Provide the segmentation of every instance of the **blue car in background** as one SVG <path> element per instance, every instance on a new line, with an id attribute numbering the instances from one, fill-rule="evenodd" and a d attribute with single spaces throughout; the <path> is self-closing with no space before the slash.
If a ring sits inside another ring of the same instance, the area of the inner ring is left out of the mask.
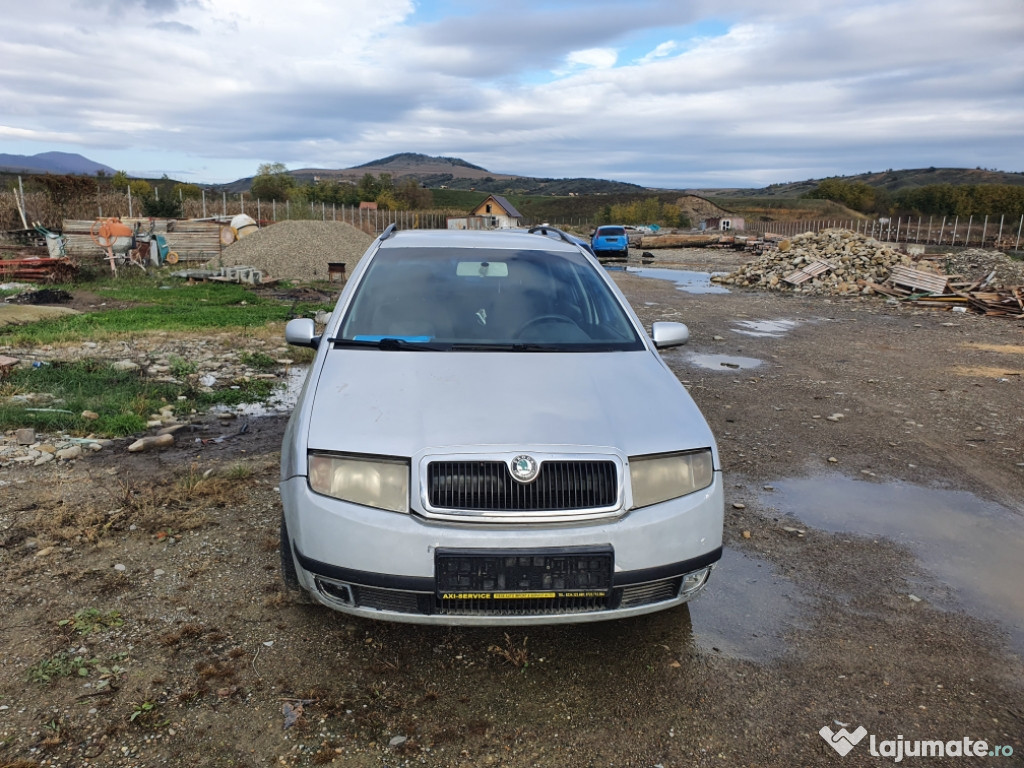
<path id="1" fill-rule="evenodd" d="M 599 226 L 592 235 L 591 246 L 596 256 L 600 258 L 613 258 L 628 259 L 628 238 L 624 227 L 616 225 Z"/>

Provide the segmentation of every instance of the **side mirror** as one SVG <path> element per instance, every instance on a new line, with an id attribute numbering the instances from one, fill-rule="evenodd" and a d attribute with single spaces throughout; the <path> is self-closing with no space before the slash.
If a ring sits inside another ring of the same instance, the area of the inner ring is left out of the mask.
<path id="1" fill-rule="evenodd" d="M 320 341 L 320 337 L 315 335 L 315 325 L 313 320 L 309 318 L 296 318 L 289 321 L 286 326 L 285 333 L 285 338 L 288 344 L 316 349 Z"/>
<path id="2" fill-rule="evenodd" d="M 683 323 L 671 322 L 654 322 L 652 328 L 652 338 L 657 348 L 661 349 L 686 344 L 689 338 L 689 331 L 687 326 Z"/>

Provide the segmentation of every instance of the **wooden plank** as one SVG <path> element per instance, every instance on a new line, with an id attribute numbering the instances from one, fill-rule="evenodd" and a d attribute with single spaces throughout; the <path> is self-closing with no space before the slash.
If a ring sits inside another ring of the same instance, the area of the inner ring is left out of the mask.
<path id="1" fill-rule="evenodd" d="M 818 275 L 833 269 L 833 265 L 826 261 L 822 260 L 816 260 L 816 261 L 797 269 L 782 279 L 792 285 L 798 285 Z"/>
<path id="2" fill-rule="evenodd" d="M 644 235 L 641 239 L 640 247 L 645 249 L 650 248 L 673 247 L 700 247 L 707 246 L 720 242 L 721 236 L 717 234 L 668 234 L 664 235 Z"/>
<path id="3" fill-rule="evenodd" d="M 902 285 L 917 290 L 941 294 L 946 292 L 948 281 L 948 277 L 944 275 L 938 275 L 934 273 L 926 272 L 901 265 L 896 265 L 892 269 L 889 279 L 894 285 Z"/>

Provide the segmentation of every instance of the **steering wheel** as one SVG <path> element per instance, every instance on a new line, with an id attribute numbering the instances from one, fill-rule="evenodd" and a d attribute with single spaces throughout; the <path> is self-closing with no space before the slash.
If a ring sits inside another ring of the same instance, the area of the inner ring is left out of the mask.
<path id="1" fill-rule="evenodd" d="M 531 327 L 545 323 L 557 323 L 570 324 L 579 329 L 578 324 L 573 320 L 565 315 L 557 314 L 545 314 L 533 318 L 523 323 L 513 334 L 513 338 L 518 338 Z"/>

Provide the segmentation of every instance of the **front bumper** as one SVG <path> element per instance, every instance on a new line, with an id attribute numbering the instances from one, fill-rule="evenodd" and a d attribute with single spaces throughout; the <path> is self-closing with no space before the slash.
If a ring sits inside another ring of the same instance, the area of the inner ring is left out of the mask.
<path id="1" fill-rule="evenodd" d="M 413 623 L 476 625 L 521 625 L 598 621 L 654 612 L 688 601 L 703 588 L 715 562 L 721 557 L 724 503 L 720 472 L 716 472 L 713 485 L 695 494 L 631 512 L 614 520 L 574 524 L 509 526 L 483 523 L 459 524 L 433 522 L 414 514 L 400 514 L 359 506 L 314 494 L 300 475 L 280 484 L 286 523 L 299 582 L 319 603 L 353 615 Z M 571 551 L 597 547 L 612 550 L 614 562 L 610 588 L 601 598 L 579 598 L 571 594 L 533 599 L 444 601 L 438 593 L 434 567 L 438 551 L 534 552 Z"/>

